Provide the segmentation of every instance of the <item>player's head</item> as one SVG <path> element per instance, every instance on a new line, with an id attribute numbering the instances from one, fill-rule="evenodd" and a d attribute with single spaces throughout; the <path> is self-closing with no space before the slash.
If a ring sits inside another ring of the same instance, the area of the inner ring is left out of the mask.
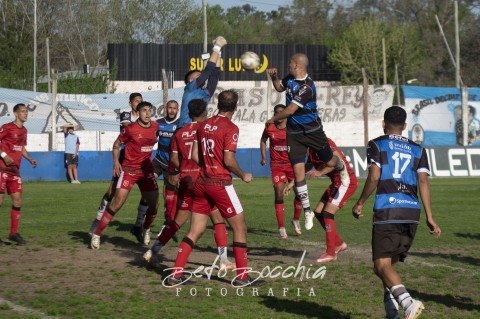
<path id="1" fill-rule="evenodd" d="M 276 115 L 282 112 L 283 112 L 286 107 L 285 105 L 281 104 L 277 104 L 276 106 L 275 104 L 274 111 L 274 115 Z M 284 119 L 276 121 L 277 124 L 283 123 L 286 120 Z"/>
<path id="2" fill-rule="evenodd" d="M 129 104 L 134 112 L 135 110 L 136 112 L 138 104 L 143 101 L 143 98 L 141 94 L 137 92 L 133 92 L 135 93 L 131 93 L 129 97 Z"/>
<path id="3" fill-rule="evenodd" d="M 291 56 L 289 61 L 288 68 L 290 74 L 295 76 L 299 71 L 306 72 L 309 63 L 308 58 L 305 54 L 301 53 L 296 53 Z"/>
<path id="4" fill-rule="evenodd" d="M 22 103 L 21 103 L 14 105 L 13 111 L 15 115 L 16 119 L 17 119 L 22 122 L 24 122 L 27 120 L 28 116 L 28 109 L 26 105 Z"/>
<path id="5" fill-rule="evenodd" d="M 184 80 L 185 84 L 187 84 L 191 82 L 193 80 L 199 77 L 201 73 L 201 71 L 199 70 L 189 70 L 185 75 Z"/>
<path id="6" fill-rule="evenodd" d="M 207 106 L 206 102 L 202 99 L 192 99 L 188 104 L 189 116 L 193 119 L 203 116 L 206 111 Z"/>
<path id="7" fill-rule="evenodd" d="M 237 104 L 239 98 L 237 93 L 234 90 L 230 89 L 231 90 L 226 90 L 221 92 L 218 97 L 218 110 L 221 112 L 233 112 L 236 110 Z"/>
<path id="8" fill-rule="evenodd" d="M 177 116 L 179 108 L 179 105 L 177 101 L 173 100 L 169 100 L 166 105 L 166 111 L 165 116 L 170 120 L 174 120 Z"/>
<path id="9" fill-rule="evenodd" d="M 392 106 L 388 108 L 387 108 L 384 113 L 384 129 L 387 131 L 391 131 L 400 132 L 404 130 L 406 126 L 406 119 L 407 115 L 405 110 L 401 107 L 397 106 Z"/>
<path id="10" fill-rule="evenodd" d="M 141 101 L 137 106 L 136 111 L 138 112 L 139 116 L 139 120 L 144 123 L 148 123 L 152 114 L 153 105 L 149 102 L 145 101 Z"/>
<path id="11" fill-rule="evenodd" d="M 468 114 L 468 118 L 471 119 L 475 117 L 476 111 L 476 110 L 473 106 L 469 105 L 468 107 L 469 111 Z"/>

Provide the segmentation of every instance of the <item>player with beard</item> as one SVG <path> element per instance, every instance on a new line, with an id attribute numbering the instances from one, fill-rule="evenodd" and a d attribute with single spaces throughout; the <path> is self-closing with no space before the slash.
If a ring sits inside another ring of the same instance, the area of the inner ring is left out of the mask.
<path id="1" fill-rule="evenodd" d="M 145 101 L 138 104 L 137 109 L 139 116 L 136 122 L 124 128 L 113 145 L 113 158 L 114 162 L 113 171 L 114 175 L 119 177 L 116 193 L 112 202 L 108 204 L 91 239 L 90 247 L 93 249 L 100 249 L 100 236 L 115 215 L 121 208 L 127 199 L 130 191 L 135 184 L 138 184 L 143 198 L 147 201 L 148 207 L 143 225 L 144 232 L 148 232 L 153 221 L 156 216 L 158 207 L 158 188 L 151 159 L 153 147 L 157 141 L 157 134 L 158 124 L 151 120 L 152 112 L 152 107 L 151 103 Z M 119 159 L 120 145 L 125 143 L 125 156 L 122 164 Z"/>

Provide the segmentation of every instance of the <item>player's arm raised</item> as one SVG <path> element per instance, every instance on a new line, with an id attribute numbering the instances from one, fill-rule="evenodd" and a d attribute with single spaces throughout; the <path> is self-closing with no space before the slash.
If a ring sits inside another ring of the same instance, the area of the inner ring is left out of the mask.
<path id="1" fill-rule="evenodd" d="M 231 151 L 226 150 L 225 152 L 224 150 L 224 162 L 225 166 L 228 170 L 236 175 L 241 178 L 244 182 L 249 183 L 252 179 L 253 178 L 251 173 L 246 173 L 241 170 L 235 158 L 235 153 Z"/>
<path id="2" fill-rule="evenodd" d="M 268 74 L 270 77 L 272 81 L 272 83 L 274 87 L 277 92 L 281 92 L 285 91 L 285 89 L 281 83 L 281 81 L 278 77 L 278 72 L 277 68 L 271 68 L 267 70 Z"/>

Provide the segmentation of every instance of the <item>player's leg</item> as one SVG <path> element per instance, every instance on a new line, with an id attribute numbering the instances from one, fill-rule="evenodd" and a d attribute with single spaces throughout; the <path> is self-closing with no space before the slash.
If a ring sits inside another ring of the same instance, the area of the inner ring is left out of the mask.
<path id="1" fill-rule="evenodd" d="M 329 156 L 330 155 L 322 155 L 324 156 L 320 156 L 320 160 L 321 159 L 325 162 L 327 166 L 332 167 L 334 167 L 339 173 L 341 182 L 344 187 L 348 187 L 350 183 L 350 178 L 347 170 L 346 165 L 342 159 L 338 156 L 337 155 L 333 155 L 330 160 L 327 160 Z M 331 150 L 330 147 L 326 147 L 325 149 L 328 149 L 331 154 Z M 325 150 L 326 152 L 328 154 L 329 152 Z M 322 152 L 322 154 L 325 154 L 325 152 Z M 325 158 L 325 160 L 324 160 L 321 158 Z"/>
<path id="2" fill-rule="evenodd" d="M 286 239 L 288 237 L 286 231 L 284 221 L 284 211 L 285 207 L 284 202 L 284 197 L 283 193 L 285 188 L 285 181 L 282 182 L 279 174 L 275 174 L 277 175 L 271 175 L 274 182 L 273 189 L 274 187 L 274 195 L 275 211 L 279 232 L 282 239 Z M 272 173 L 273 174 L 273 170 Z"/>
<path id="3" fill-rule="evenodd" d="M 317 206 L 315 210 L 317 219 L 319 219 L 325 231 L 326 237 L 326 252 L 321 255 L 316 262 L 323 263 L 337 260 L 337 256 L 336 249 L 341 245 L 337 245 L 337 242 L 343 242 L 337 233 L 336 226 L 334 218 L 336 214 L 340 208 L 328 202 Z M 316 213 L 321 210 L 320 214 Z M 318 206 L 323 206 L 323 210 L 321 207 Z"/>
<path id="4" fill-rule="evenodd" d="M 164 177 L 164 198 L 165 216 L 165 220 L 167 223 L 171 221 L 175 218 L 177 199 L 177 191 L 176 187 L 168 182 L 168 174 L 167 176 L 165 172 Z"/>
<path id="5" fill-rule="evenodd" d="M 292 225 L 294 226 L 294 230 L 296 235 L 300 235 L 302 234 L 300 222 L 300 216 L 303 208 L 296 191 L 296 189 L 294 186 L 293 190 L 295 195 L 293 205 L 294 211 L 294 215 L 292 221 Z M 293 169 L 290 165 L 286 170 L 285 172 L 286 178 L 288 183 L 294 182 L 294 174 Z"/>
<path id="6" fill-rule="evenodd" d="M 137 209 L 137 214 L 136 221 L 133 227 L 131 228 L 130 233 L 135 236 L 137 240 L 141 243 L 143 243 L 144 239 L 143 232 L 143 226 L 148 208 L 148 203 L 146 199 L 142 196 L 139 202 Z"/>
<path id="7" fill-rule="evenodd" d="M 208 214 L 204 214 L 200 213 L 192 212 L 190 229 L 187 235 L 183 239 L 179 246 L 178 252 L 172 273 L 167 283 L 171 285 L 175 285 L 179 284 L 185 280 L 182 279 L 183 271 L 187 262 L 190 254 L 195 244 L 201 236 L 206 228 L 207 223 L 209 218 Z"/>
<path id="8" fill-rule="evenodd" d="M 70 183 L 76 183 L 76 180 L 73 174 L 73 169 L 74 165 L 72 164 L 68 164 L 67 168 L 68 172 L 68 175 L 70 179 Z"/>
<path id="9" fill-rule="evenodd" d="M 235 279 L 236 285 L 241 285 L 246 284 L 250 281 L 247 270 L 248 266 L 247 251 L 247 229 L 245 221 L 244 214 L 240 213 L 227 219 L 229 224 L 232 229 L 233 235 L 233 252 L 234 254 L 237 272 L 236 281 Z"/>
<path id="10" fill-rule="evenodd" d="M 210 214 L 210 218 L 213 224 L 214 236 L 217 247 L 219 260 L 220 260 L 220 269 L 223 270 L 231 269 L 235 268 L 235 264 L 231 263 L 228 259 L 228 235 L 224 218 L 221 214 L 218 209 L 214 209 Z"/>
<path id="11" fill-rule="evenodd" d="M 150 229 L 153 222 L 157 215 L 158 207 L 158 198 L 159 196 L 158 185 L 155 178 L 153 172 L 142 177 L 138 182 L 139 187 L 141 191 L 142 197 L 147 202 L 148 208 L 145 215 L 145 219 L 143 224 L 142 235 L 142 243 L 147 246 L 150 242 Z"/>
<path id="12" fill-rule="evenodd" d="M 98 208 L 97 212 L 96 217 L 92 223 L 89 232 L 89 236 L 91 237 L 96 229 L 105 209 L 107 206 L 112 200 L 115 194 L 116 188 L 116 184 L 118 180 L 118 177 L 113 177 L 110 183 L 106 193 L 103 196 Z"/>
<path id="13" fill-rule="evenodd" d="M 10 233 L 8 239 L 13 242 L 17 243 L 17 245 L 25 245 L 26 241 L 23 238 L 18 231 L 19 224 L 21 215 L 22 197 L 21 187 L 20 185 L 20 190 L 10 194 L 12 201 L 12 206 L 10 214 L 11 216 L 11 222 Z M 7 183 L 7 188 L 11 189 L 10 188 L 11 183 Z M 21 181 L 20 184 L 21 185 Z"/>

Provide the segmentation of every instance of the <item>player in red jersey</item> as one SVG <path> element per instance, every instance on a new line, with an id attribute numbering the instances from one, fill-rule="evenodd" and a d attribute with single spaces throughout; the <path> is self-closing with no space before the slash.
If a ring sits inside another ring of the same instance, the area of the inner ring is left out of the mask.
<path id="1" fill-rule="evenodd" d="M 197 137 L 196 131 L 198 127 L 205 119 L 207 115 L 206 102 L 201 99 L 195 99 L 190 101 L 188 105 L 190 118 L 193 119 L 191 123 L 187 124 L 176 132 L 172 140 L 171 148 L 172 152 L 170 156 L 170 165 L 173 170 L 168 176 L 172 185 L 178 186 L 178 200 L 177 209 L 174 220 L 170 221 L 161 231 L 153 246 L 143 256 L 146 261 L 155 266 L 157 265 L 157 257 L 159 252 L 185 223 L 190 217 L 190 213 L 192 208 L 194 184 L 198 177 L 201 168 L 191 159 L 193 144 Z M 234 264 L 230 263 L 227 258 L 228 237 L 225 222 L 219 211 L 215 207 L 210 216 L 213 224 L 215 240 L 217 244 L 220 264 L 220 269 L 225 269 L 234 268 Z"/>
<path id="2" fill-rule="evenodd" d="M 284 239 L 288 238 L 284 223 L 284 192 L 288 194 L 285 187 L 285 183 L 291 183 L 294 179 L 294 174 L 293 169 L 288 158 L 288 152 L 286 138 L 286 120 L 283 119 L 270 124 L 265 128 L 260 141 L 261 159 L 261 165 L 263 166 L 267 164 L 266 155 L 266 143 L 269 139 L 270 157 L 270 164 L 272 180 L 275 193 L 275 207 L 276 215 L 280 236 Z M 294 205 L 294 217 L 292 221 L 297 235 L 301 235 L 301 228 L 299 219 L 302 209 L 302 204 L 295 196 Z M 274 115 L 282 112 L 285 108 L 284 104 L 279 104 L 274 107 Z"/>
<path id="3" fill-rule="evenodd" d="M 25 104 L 16 104 L 13 109 L 15 116 L 15 121 L 0 126 L 0 155 L 2 159 L 0 162 L 0 207 L 3 203 L 6 189 L 12 200 L 11 217 L 11 227 L 8 239 L 20 245 L 24 245 L 27 243 L 18 232 L 18 227 L 21 213 L 22 199 L 22 182 L 20 174 L 21 158 L 25 157 L 35 169 L 37 161 L 32 159 L 25 148 L 27 144 L 27 129 L 23 126 L 28 117 L 28 110 Z"/>
<path id="4" fill-rule="evenodd" d="M 201 166 L 200 174 L 194 187 L 194 196 L 192 208 L 191 225 L 188 233 L 180 244 L 173 272 L 166 278 L 167 284 L 174 286 L 184 283 L 187 279 L 182 276 L 183 270 L 193 247 L 204 231 L 211 212 L 216 206 L 224 218 L 226 218 L 233 231 L 233 250 L 236 263 L 237 275 L 234 280 L 234 284 L 243 286 L 251 283 L 247 270 L 248 263 L 247 259 L 246 226 L 242 207 L 239 199 L 232 184 L 232 172 L 248 184 L 252 179 L 252 174 L 243 172 L 240 168 L 235 158 L 239 133 L 239 129 L 231 120 L 237 107 L 238 95 L 234 90 L 227 90 L 220 93 L 218 97 L 218 114 L 204 121 L 197 129 L 197 139 L 193 146 L 192 159 Z"/>
<path id="5" fill-rule="evenodd" d="M 117 190 L 113 201 L 106 207 L 99 224 L 92 237 L 90 245 L 92 249 L 99 249 L 100 245 L 100 235 L 110 222 L 115 214 L 119 211 L 127 199 L 129 192 L 135 184 L 138 184 L 143 199 L 147 201 L 148 207 L 143 226 L 144 238 L 146 233 L 150 233 L 150 226 L 156 216 L 158 207 L 158 186 L 154 174 L 152 162 L 152 153 L 153 147 L 157 141 L 156 134 L 158 127 L 157 123 L 151 120 L 152 110 L 152 104 L 144 101 L 137 105 L 137 110 L 139 117 L 136 122 L 124 128 L 113 145 L 113 157 L 114 163 L 113 174 L 120 177 L 117 183 Z M 120 163 L 119 158 L 120 147 L 122 143 L 125 144 L 125 155 L 122 163 Z"/>
<path id="6" fill-rule="evenodd" d="M 357 179 L 354 172 L 342 151 L 337 146 L 331 138 L 327 138 L 328 142 L 333 154 L 343 160 L 350 178 L 350 182 L 348 186 L 342 185 L 339 172 L 333 167 L 328 167 L 325 162 L 321 160 L 319 154 L 310 148 L 308 155 L 308 161 L 316 168 L 307 172 L 306 175 L 312 177 L 318 177 L 326 174 L 330 179 L 331 183 L 322 196 L 314 211 L 316 219 L 320 222 L 326 233 L 326 240 L 327 250 L 317 260 L 318 263 L 324 263 L 336 260 L 338 253 L 347 249 L 347 244 L 342 240 L 337 231 L 334 219 L 336 213 L 343 207 L 346 202 L 356 191 L 358 184 Z"/>

